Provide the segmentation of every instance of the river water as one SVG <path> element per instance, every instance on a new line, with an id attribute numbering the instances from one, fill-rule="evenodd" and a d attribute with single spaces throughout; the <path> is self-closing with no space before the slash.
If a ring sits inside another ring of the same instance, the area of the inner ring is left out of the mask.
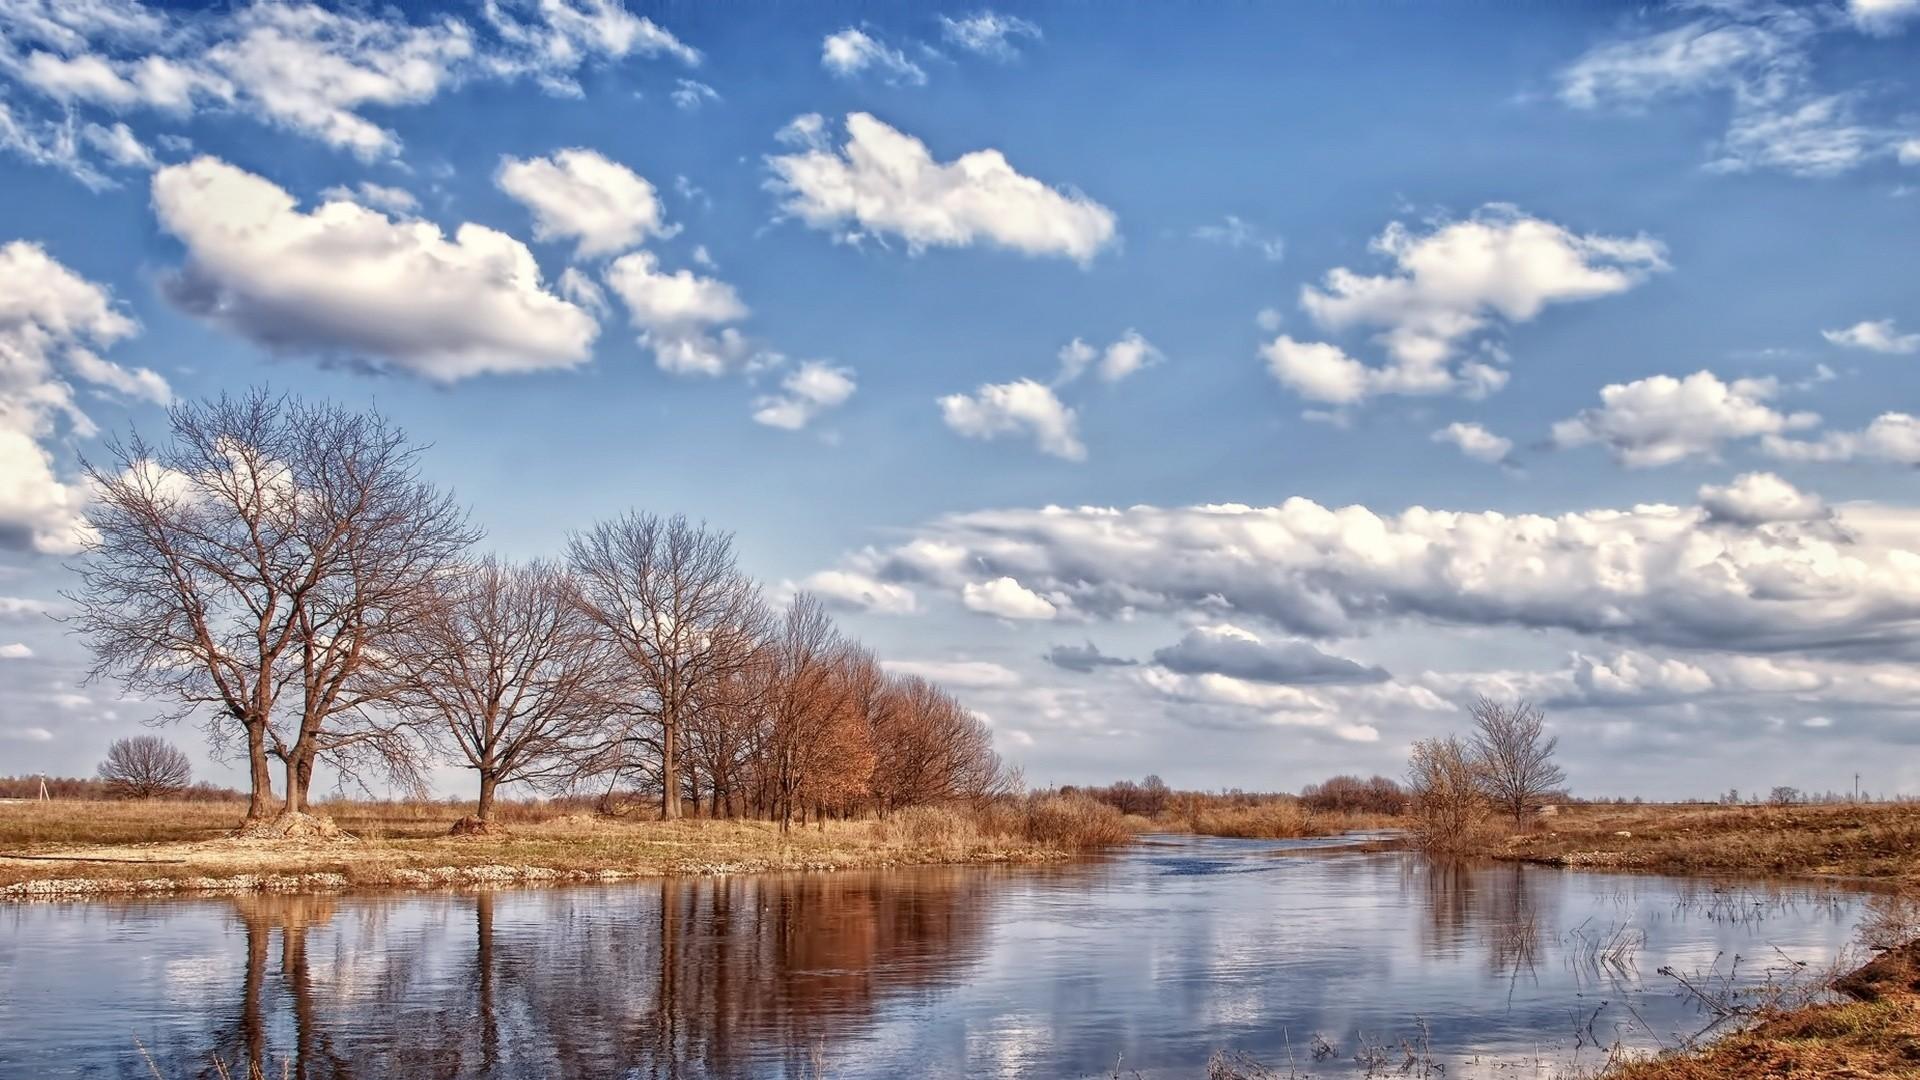
<path id="1" fill-rule="evenodd" d="M 1846 948 L 1864 907 L 1860 895 L 1816 886 L 1715 882 L 1500 865 L 1435 865 L 1409 853 L 1296 852 L 1314 843 L 1155 837 L 1108 859 L 1046 868 L 958 867 L 689 879 L 633 884 L 466 893 L 285 896 L 17 905 L 0 908 L 0 1076 L 220 1077 L 245 1077 L 251 1064 L 271 1077 L 1085 1077 L 1200 1077 L 1213 1051 L 1244 1054 L 1277 1069 L 1333 1077 L 1443 1064 L 1446 1077 L 1545 1078 L 1601 1062 L 1609 1048 L 1672 1045 L 1712 1018 L 1662 967 L 1704 986 L 1749 985 L 1828 965 Z"/>

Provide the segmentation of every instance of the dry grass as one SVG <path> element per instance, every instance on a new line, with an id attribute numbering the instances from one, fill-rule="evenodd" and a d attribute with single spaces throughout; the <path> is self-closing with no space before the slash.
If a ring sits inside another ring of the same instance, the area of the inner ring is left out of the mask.
<path id="1" fill-rule="evenodd" d="M 506 836 L 454 837 L 446 833 L 466 807 L 448 804 L 328 803 L 318 807 L 356 839 L 342 842 L 270 842 L 228 838 L 244 811 L 243 803 L 165 804 L 68 802 L 0 804 L 0 852 L 55 857 L 27 860 L 0 858 L 0 898 L 179 888 L 272 888 L 297 890 L 365 885 L 419 886 L 965 862 L 1042 861 L 1125 840 L 1130 836 L 1117 812 L 1054 796 L 983 812 L 928 807 L 882 821 L 831 821 L 782 833 L 774 823 L 754 821 L 645 821 L 523 806 L 504 816 L 510 830 Z"/>
<path id="2" fill-rule="evenodd" d="M 1834 984 L 1851 1001 L 1816 1005 L 1775 1013 L 1748 1030 L 1729 1035 L 1699 1052 L 1675 1054 L 1620 1066 L 1606 1073 L 1607 1080 L 1836 1080 L 1872 1077 L 1920 1077 L 1920 944 L 1909 944 L 1889 952 Z"/>
<path id="3" fill-rule="evenodd" d="M 1349 812 L 1310 812 L 1297 800 L 1276 799 L 1254 805 L 1200 808 L 1180 822 L 1187 830 L 1201 835 L 1265 839 L 1285 839 L 1330 836 L 1351 832 L 1398 828 L 1406 826 L 1405 819 L 1380 815 Z"/>
<path id="4" fill-rule="evenodd" d="M 1920 805 L 1856 805 L 1767 807 L 1667 806 L 1574 806 L 1537 820 L 1528 831 L 1491 840 L 1482 851 L 1497 858 L 1563 865 L 1645 870 L 1669 873 L 1727 873 L 1840 876 L 1892 880 L 1920 877 Z"/>

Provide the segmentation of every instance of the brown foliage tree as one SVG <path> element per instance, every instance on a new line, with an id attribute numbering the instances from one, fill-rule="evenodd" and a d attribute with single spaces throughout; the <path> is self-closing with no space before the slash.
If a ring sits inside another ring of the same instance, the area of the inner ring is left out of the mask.
<path id="1" fill-rule="evenodd" d="M 111 744 L 105 758 L 98 767 L 98 774 L 115 797 L 147 798 L 175 793 L 187 788 L 191 781 L 191 763 L 186 754 L 157 735 L 142 735 L 117 740 Z"/>

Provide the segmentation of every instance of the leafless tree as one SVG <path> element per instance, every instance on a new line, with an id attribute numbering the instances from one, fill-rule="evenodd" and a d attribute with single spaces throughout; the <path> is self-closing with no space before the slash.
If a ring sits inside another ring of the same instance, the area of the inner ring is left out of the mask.
<path id="1" fill-rule="evenodd" d="M 568 556 L 577 582 L 577 599 L 602 641 L 620 656 L 629 679 L 627 706 L 628 724 L 613 743 L 612 767 L 624 771 L 638 767 L 652 771 L 660 782 L 662 818 L 680 818 L 684 781 L 681 758 L 689 720 L 701 700 L 710 696 L 751 662 L 767 622 L 757 586 L 738 570 L 731 535 L 695 525 L 683 517 L 666 518 L 634 512 L 573 536 Z"/>
<path id="2" fill-rule="evenodd" d="M 186 754 L 157 735 L 142 735 L 117 740 L 110 745 L 107 755 L 98 768 L 98 773 L 113 794 L 123 797 L 146 798 L 182 791 L 191 783 L 191 763 Z"/>
<path id="3" fill-rule="evenodd" d="M 201 714 L 217 749 L 243 744 L 249 762 L 250 820 L 268 816 L 274 807 L 269 759 L 277 756 L 287 769 L 283 811 L 301 810 L 316 761 L 323 755 L 350 772 L 371 758 L 406 773 L 413 764 L 400 731 L 372 708 L 392 684 L 368 677 L 387 629 L 406 622 L 433 575 L 471 542 L 472 533 L 452 499 L 417 478 L 418 447 L 378 415 L 257 392 L 176 406 L 169 415 L 170 439 L 156 446 L 134 435 L 109 443 L 107 461 L 84 468 L 96 496 L 87 514 L 91 535 L 79 564 L 74 627 L 95 650 L 94 677 L 116 677 L 129 692 L 176 702 L 175 718 Z"/>
<path id="4" fill-rule="evenodd" d="M 1557 748 L 1557 737 L 1544 736 L 1544 713 L 1529 702 L 1509 704 L 1481 696 L 1469 708 L 1477 728 L 1470 744 L 1488 800 L 1518 825 L 1548 797 L 1564 788 L 1566 773 L 1552 761 Z"/>
<path id="5" fill-rule="evenodd" d="M 1438 851 L 1457 851 L 1465 847 L 1484 820 L 1487 804 L 1483 790 L 1482 775 L 1471 748 L 1455 736 L 1415 741 L 1410 758 L 1407 779 L 1410 808 L 1415 820 L 1414 838 L 1426 849 Z"/>
<path id="6" fill-rule="evenodd" d="M 451 749 L 453 760 L 479 774 L 477 819 L 489 822 L 499 785 L 520 782 L 548 790 L 566 786 L 597 735 L 608 710 L 610 663 L 573 596 L 571 584 L 563 568 L 537 562 L 516 567 L 490 557 L 440 576 L 435 601 L 398 632 L 391 646 L 397 668 L 396 706 Z"/>
<path id="7" fill-rule="evenodd" d="M 1772 787 L 1768 796 L 1768 802 L 1775 806 L 1789 806 L 1802 801 L 1802 794 L 1797 787 L 1785 785 Z"/>
<path id="8" fill-rule="evenodd" d="M 956 799 L 977 799 L 997 794 L 1007 787 L 1008 779 L 985 725 L 942 688 L 918 676 L 908 676 L 890 680 L 886 698 L 873 724 L 877 764 L 873 784 L 874 796 L 883 813 L 905 806 Z"/>

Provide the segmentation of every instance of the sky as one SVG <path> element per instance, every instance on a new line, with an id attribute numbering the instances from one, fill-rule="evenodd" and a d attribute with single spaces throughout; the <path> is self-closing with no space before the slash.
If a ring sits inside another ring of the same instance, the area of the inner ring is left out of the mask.
<path id="1" fill-rule="evenodd" d="M 0 772 L 80 775 L 162 709 L 86 677 L 88 653 L 59 622 L 85 535 L 79 464 L 116 432 L 162 433 L 168 404 L 255 386 L 378 408 L 427 445 L 426 470 L 470 504 L 487 548 L 517 559 L 556 555 L 570 531 L 630 509 L 685 514 L 727 531 L 772 601 L 811 589 L 894 670 L 936 678 L 991 725 L 998 749 L 1034 786 L 1158 774 L 1177 787 L 1291 789 L 1338 772 L 1400 774 L 1411 741 L 1463 729 L 1474 697 L 1530 698 L 1545 709 L 1576 793 L 1680 798 L 1775 786 L 1920 794 L 1920 291 L 1920 0 L 1833 3 L 1104 5 L 633 5 L 613 0 L 508 0 L 438 5 L 142 4 L 128 0 L 0 0 Z M 187 724 L 171 732 L 216 782 L 241 779 Z"/>

